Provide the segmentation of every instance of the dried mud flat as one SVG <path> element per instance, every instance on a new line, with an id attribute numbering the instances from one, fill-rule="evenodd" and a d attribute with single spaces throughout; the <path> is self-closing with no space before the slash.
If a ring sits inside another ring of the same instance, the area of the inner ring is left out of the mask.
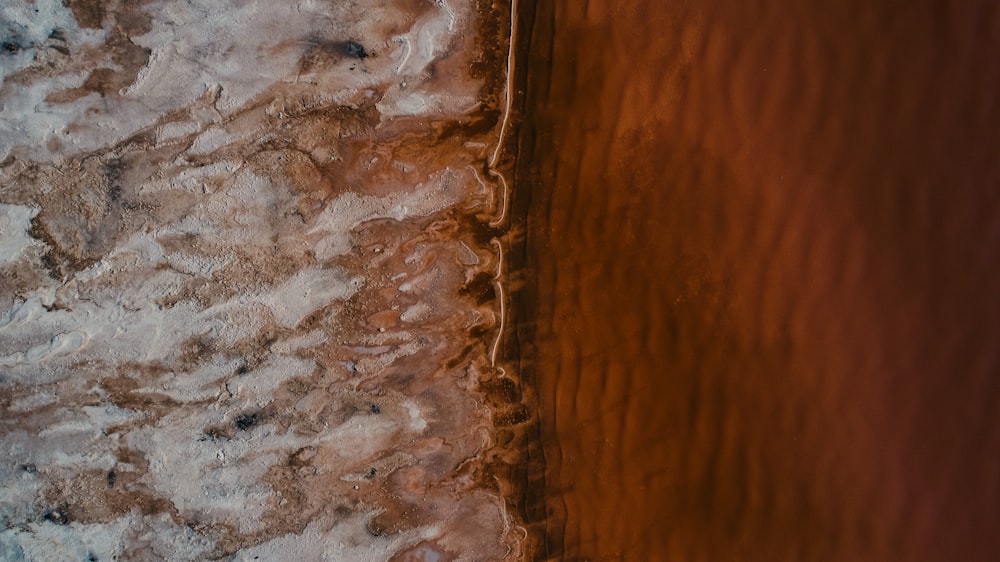
<path id="1" fill-rule="evenodd" d="M 501 243 L 507 189 L 495 173 L 506 115 L 506 39 L 511 18 L 505 6 L 453 0 L 367 0 L 360 2 L 13 0 L 0 7 L 0 408 L 0 560 L 496 560 L 521 558 L 521 527 L 504 500 L 511 484 L 502 480 L 518 453 L 496 445 L 527 419 L 517 382 L 495 363 L 503 303 Z"/>

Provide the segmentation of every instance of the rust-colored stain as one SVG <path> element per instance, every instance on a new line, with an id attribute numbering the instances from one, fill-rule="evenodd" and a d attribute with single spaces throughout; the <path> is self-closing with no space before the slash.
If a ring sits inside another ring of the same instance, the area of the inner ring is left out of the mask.
<path id="1" fill-rule="evenodd" d="M 532 480 L 544 484 L 544 510 L 536 507 L 538 560 L 909 560 L 996 560 L 1000 554 L 1000 391 L 1000 114 L 997 103 L 1000 9 L 983 2 L 838 3 L 552 1 L 525 5 L 522 51 L 525 100 L 516 189 L 527 212 L 526 288 L 518 297 L 524 376 L 537 381 L 545 469 Z"/>

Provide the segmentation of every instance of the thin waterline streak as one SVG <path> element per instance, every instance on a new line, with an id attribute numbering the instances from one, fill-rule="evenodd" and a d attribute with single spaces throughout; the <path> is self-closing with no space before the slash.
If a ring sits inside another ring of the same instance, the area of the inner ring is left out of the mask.
<path id="1" fill-rule="evenodd" d="M 500 310 L 498 332 L 491 349 L 490 358 L 491 366 L 496 367 L 496 358 L 500 342 L 506 326 L 506 295 L 503 281 L 504 261 L 503 246 L 501 241 L 497 238 L 493 238 L 490 242 L 496 245 L 498 258 L 496 277 L 494 279 L 494 285 L 497 290 Z M 501 374 L 503 370 L 501 367 Z"/>
<path id="2" fill-rule="evenodd" d="M 504 94 L 504 106 L 503 117 L 499 132 L 496 146 L 488 162 L 488 168 L 493 169 L 498 161 L 508 126 L 510 116 L 512 101 L 512 84 L 514 72 L 514 46 L 516 43 L 517 32 L 516 25 L 516 19 L 518 0 L 512 0 L 510 14 L 510 39 L 508 43 L 508 47 Z"/>
<path id="3" fill-rule="evenodd" d="M 517 14 L 518 0 L 512 0 L 510 10 L 510 37 L 508 43 L 507 62 L 505 72 L 504 101 L 503 115 L 495 148 L 487 163 L 488 172 L 500 182 L 501 186 L 502 205 L 497 216 L 490 221 L 490 226 L 497 227 L 506 220 L 509 194 L 509 186 L 503 174 L 496 169 L 504 143 L 509 125 L 511 111 L 514 73 L 514 46 L 517 40 Z"/>
<path id="4" fill-rule="evenodd" d="M 518 0 L 512 0 L 510 8 L 510 29 L 505 77 L 503 117 L 498 135 L 496 146 L 487 163 L 488 174 L 498 179 L 502 198 L 502 203 L 498 214 L 488 224 L 492 227 L 498 227 L 506 221 L 509 195 L 509 188 L 505 177 L 496 167 L 504 142 L 510 118 L 512 99 L 514 68 L 514 48 L 517 36 L 517 14 Z M 507 321 L 506 302 L 506 294 L 504 280 L 504 266 L 503 243 L 499 238 L 494 237 L 490 242 L 497 247 L 497 267 L 494 283 L 499 301 L 499 324 L 497 332 L 490 354 L 490 362 L 492 367 L 497 368 L 496 359 L 501 340 L 503 336 Z M 506 373 L 500 368 L 501 377 Z"/>

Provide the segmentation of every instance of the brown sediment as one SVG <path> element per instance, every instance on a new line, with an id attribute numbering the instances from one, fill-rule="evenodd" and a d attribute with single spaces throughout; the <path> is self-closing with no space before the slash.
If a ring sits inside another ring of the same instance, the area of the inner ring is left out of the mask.
<path id="1" fill-rule="evenodd" d="M 517 296 L 524 361 L 519 372 L 535 380 L 544 457 L 545 540 L 537 558 L 548 560 L 995 560 L 1000 554 L 1000 537 L 995 530 L 1000 502 L 1000 168 L 1000 114 L 997 104 L 1000 9 L 981 2 L 932 3 L 637 2 L 553 0 L 535 3 L 515 195 L 530 199 L 526 220 L 528 285 Z"/>

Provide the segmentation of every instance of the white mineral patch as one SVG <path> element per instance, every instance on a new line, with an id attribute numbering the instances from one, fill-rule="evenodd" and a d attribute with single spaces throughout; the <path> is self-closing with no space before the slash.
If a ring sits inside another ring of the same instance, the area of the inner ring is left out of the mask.
<path id="1" fill-rule="evenodd" d="M 28 235 L 31 220 L 38 212 L 39 208 L 25 206 L 0 204 L 0 263 L 5 263 L 15 261 L 27 247 L 35 241 Z"/>
<path id="2" fill-rule="evenodd" d="M 353 281 L 347 279 L 342 272 L 334 270 L 308 269 L 298 272 L 289 280 L 261 299 L 265 303 L 270 307 L 278 325 L 288 328 L 293 327 L 312 311 L 323 308 L 336 300 L 346 298 L 353 294 L 362 281 L 361 277 Z"/>
<path id="3" fill-rule="evenodd" d="M 350 232 L 359 225 L 379 218 L 389 218 L 399 221 L 414 217 L 422 217 L 456 204 L 462 198 L 461 187 L 467 185 L 464 173 L 447 169 L 425 184 L 419 184 L 411 190 L 383 197 L 363 196 L 352 192 L 344 194 L 329 204 L 308 233 L 324 233 L 325 237 L 317 244 L 318 257 L 325 259 L 345 253 L 351 246 Z"/>
<path id="4" fill-rule="evenodd" d="M 427 423 L 423 417 L 419 406 L 415 402 L 407 400 L 403 404 L 408 413 L 410 421 L 409 426 L 412 431 L 420 432 L 427 428 Z"/>
<path id="5" fill-rule="evenodd" d="M 418 322 L 426 318 L 431 313 L 431 307 L 426 303 L 421 302 L 409 307 L 400 314 L 400 319 L 405 322 Z"/>

